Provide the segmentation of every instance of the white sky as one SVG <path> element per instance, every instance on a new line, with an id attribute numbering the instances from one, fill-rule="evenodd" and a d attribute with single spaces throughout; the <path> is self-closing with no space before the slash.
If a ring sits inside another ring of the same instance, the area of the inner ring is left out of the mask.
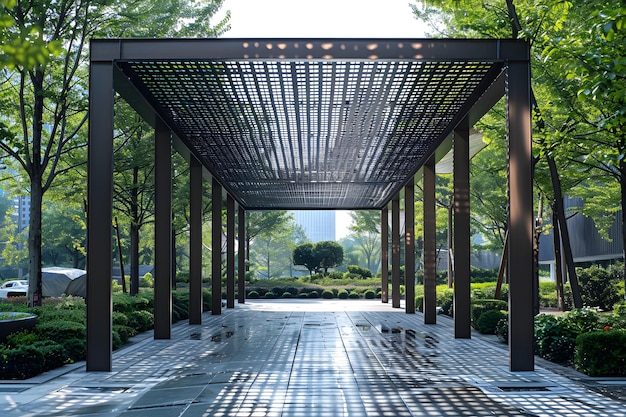
<path id="1" fill-rule="evenodd" d="M 253 37 L 264 38 L 268 37 L 353 38 L 417 38 L 424 37 L 424 26 L 414 18 L 409 4 L 416 0 L 239 0 L 225 0 L 222 10 L 231 10 L 231 30 L 223 37 Z"/>
<path id="2" fill-rule="evenodd" d="M 242 0 L 226 0 L 218 17 L 222 17 L 227 9 L 231 12 L 230 29 L 224 36 L 231 38 L 419 38 L 425 36 L 425 26 L 414 18 L 409 4 L 416 0 Z M 348 229 L 351 219 L 348 211 L 338 211 L 336 219 L 336 238 L 339 239 L 348 234 Z"/>

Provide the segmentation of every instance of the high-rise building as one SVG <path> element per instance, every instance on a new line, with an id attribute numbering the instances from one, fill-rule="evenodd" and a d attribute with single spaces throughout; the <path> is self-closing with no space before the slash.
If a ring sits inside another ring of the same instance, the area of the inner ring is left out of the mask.
<path id="1" fill-rule="evenodd" d="M 336 215 L 335 211 L 329 210 L 300 210 L 298 211 L 293 211 L 295 223 L 303 228 L 308 238 L 313 244 L 321 241 L 335 241 L 336 221 Z"/>

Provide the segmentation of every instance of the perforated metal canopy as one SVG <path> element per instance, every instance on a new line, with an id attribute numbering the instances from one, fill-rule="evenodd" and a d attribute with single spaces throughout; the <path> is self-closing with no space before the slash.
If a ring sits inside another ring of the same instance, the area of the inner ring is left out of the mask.
<path id="1" fill-rule="evenodd" d="M 193 44 L 172 40 L 160 47 L 145 41 L 142 45 L 126 41 L 115 62 L 124 78 L 150 105 L 191 151 L 242 205 L 249 209 L 346 209 L 383 207 L 420 168 L 472 109 L 502 74 L 506 62 L 503 45 L 495 42 L 388 40 L 369 41 L 351 40 L 263 40 L 251 41 L 215 39 Z M 130 91 L 123 86 L 117 91 Z"/>

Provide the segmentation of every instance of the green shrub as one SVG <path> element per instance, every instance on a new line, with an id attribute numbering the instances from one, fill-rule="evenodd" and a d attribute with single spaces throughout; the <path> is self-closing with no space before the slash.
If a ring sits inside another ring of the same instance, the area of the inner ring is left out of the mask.
<path id="1" fill-rule="evenodd" d="M 51 340 L 63 344 L 64 341 L 75 338 L 77 339 L 86 340 L 86 326 L 83 324 L 75 322 L 60 320 L 52 320 L 54 321 L 41 322 L 35 326 L 35 331 L 41 340 Z"/>
<path id="2" fill-rule="evenodd" d="M 348 273 L 357 275 L 361 278 L 370 278 L 372 277 L 372 273 L 369 269 L 361 267 L 357 265 L 350 265 L 347 267 Z"/>
<path id="3" fill-rule="evenodd" d="M 314 290 L 313 290 L 308 293 L 308 298 L 319 298 L 319 294 L 318 291 Z"/>
<path id="4" fill-rule="evenodd" d="M 602 316 L 593 310 L 589 309 L 574 309 L 563 314 L 558 318 L 564 325 L 573 331 L 576 335 L 580 333 L 601 330 L 605 324 L 602 319 Z"/>
<path id="5" fill-rule="evenodd" d="M 332 271 L 328 273 L 328 277 L 331 279 L 342 279 L 344 274 L 338 271 Z"/>
<path id="6" fill-rule="evenodd" d="M 374 290 L 370 289 L 369 289 L 364 292 L 364 298 L 367 299 L 375 299 L 376 297 L 376 293 Z"/>
<path id="7" fill-rule="evenodd" d="M 185 320 L 189 318 L 189 291 L 177 290 L 179 291 L 172 291 L 172 318 L 174 322 L 181 320 Z"/>
<path id="8" fill-rule="evenodd" d="M 112 349 L 115 350 L 119 349 L 122 345 L 123 343 L 121 338 L 118 332 L 114 329 L 112 331 Z"/>
<path id="9" fill-rule="evenodd" d="M 178 282 L 185 283 L 189 283 L 190 274 L 187 272 L 177 272 L 176 275 L 176 281 Z"/>
<path id="10" fill-rule="evenodd" d="M 576 271 L 580 283 L 582 300 L 585 306 L 592 307 L 597 307 L 604 311 L 608 311 L 612 310 L 614 304 L 620 301 L 617 285 L 611 274 L 608 270 L 594 266 L 587 268 L 577 268 Z"/>
<path id="11" fill-rule="evenodd" d="M 113 279 L 112 282 L 112 292 L 115 293 L 119 293 L 123 291 L 123 287 L 116 281 L 118 280 Z"/>
<path id="12" fill-rule="evenodd" d="M 309 296 L 309 294 L 305 292 L 300 292 L 302 293 L 299 293 L 297 297 L 300 298 L 308 298 Z"/>
<path id="13" fill-rule="evenodd" d="M 120 338 L 122 343 L 124 343 L 128 342 L 129 338 L 136 335 L 137 333 L 134 329 L 128 326 L 124 325 L 114 324 L 113 326 L 113 330 L 118 334 Z"/>
<path id="14" fill-rule="evenodd" d="M 493 310 L 502 311 L 500 310 L 508 311 L 508 303 L 504 301 L 500 300 L 486 299 L 480 299 L 476 300 L 472 300 L 471 313 L 472 321 L 472 325 L 477 329 L 477 320 L 484 312 Z"/>
<path id="15" fill-rule="evenodd" d="M 44 363 L 43 364 L 43 371 L 51 370 L 64 365 L 69 359 L 67 354 L 62 344 L 57 343 L 49 340 L 44 341 L 38 341 L 30 345 L 42 353 Z"/>
<path id="16" fill-rule="evenodd" d="M 84 360 L 86 356 L 86 344 L 85 339 L 81 339 L 73 338 L 74 339 L 69 339 L 63 342 L 62 345 L 65 350 L 66 354 L 73 362 L 78 361 Z"/>
<path id="17" fill-rule="evenodd" d="M 128 326 L 134 329 L 139 333 L 146 331 L 150 329 L 154 326 L 154 317 L 153 313 L 143 310 L 138 311 L 134 311 L 128 314 Z"/>
<path id="18" fill-rule="evenodd" d="M 37 334 L 30 330 L 22 330 L 22 331 L 11 333 L 7 337 L 6 345 L 14 348 L 23 345 L 30 345 L 40 340 Z"/>
<path id="19" fill-rule="evenodd" d="M 607 331 L 592 332 L 580 334 L 576 339 L 576 345 L 575 364 L 578 370 L 590 376 L 619 377 L 626 376 L 626 331 L 620 330 L 611 330 Z"/>
<path id="20" fill-rule="evenodd" d="M 202 294 L 203 311 L 211 311 L 212 307 L 212 297 L 211 293 L 212 292 L 207 289 L 203 289 Z"/>
<path id="21" fill-rule="evenodd" d="M 496 328 L 495 332 L 497 337 L 500 342 L 508 344 L 508 331 L 509 325 L 508 316 L 506 317 L 501 319 L 496 326 Z"/>
<path id="22" fill-rule="evenodd" d="M 0 379 L 5 379 L 9 380 L 18 379 L 26 379 L 44 372 L 45 368 L 45 359 L 41 351 L 31 345 L 24 345 L 14 348 L 0 348 Z"/>
<path id="23" fill-rule="evenodd" d="M 113 294 L 112 298 L 113 310 L 114 311 L 126 314 L 131 312 L 135 310 L 133 305 L 133 301 L 131 296 L 127 294 L 120 293 L 118 294 Z"/>
<path id="24" fill-rule="evenodd" d="M 258 292 L 253 290 L 249 292 L 247 298 L 252 299 L 256 299 L 260 298 L 260 297 Z"/>
<path id="25" fill-rule="evenodd" d="M 269 299 L 273 299 L 277 298 L 275 293 L 271 291 L 269 291 L 265 293 L 264 298 Z"/>
<path id="26" fill-rule="evenodd" d="M 38 323 L 43 323 L 51 321 L 62 321 L 73 322 L 77 323 L 86 324 L 86 315 L 85 311 L 79 310 L 67 310 L 52 308 L 45 308 L 40 310 Z"/>
<path id="27" fill-rule="evenodd" d="M 148 271 L 140 280 L 139 285 L 140 287 L 149 288 L 153 287 L 154 282 L 152 274 Z"/>
<path id="28" fill-rule="evenodd" d="M 563 363 L 572 361 L 575 347 L 575 340 L 577 333 L 564 322 L 554 316 L 546 314 L 541 314 L 535 317 L 535 352 L 543 358 L 558 363 Z"/>
<path id="29" fill-rule="evenodd" d="M 354 290 L 350 292 L 348 296 L 349 299 L 359 299 L 360 297 L 359 293 L 356 291 Z"/>
<path id="30" fill-rule="evenodd" d="M 337 298 L 342 299 L 348 299 L 349 295 L 348 291 L 344 289 L 341 289 L 337 294 Z"/>
<path id="31" fill-rule="evenodd" d="M 114 326 L 117 325 L 122 325 L 124 326 L 128 324 L 128 317 L 123 313 L 114 311 L 112 314 L 112 323 Z"/>
<path id="32" fill-rule="evenodd" d="M 290 292 L 286 291 L 282 294 L 281 298 L 293 298 L 294 296 Z"/>
<path id="33" fill-rule="evenodd" d="M 335 295 L 333 291 L 331 290 L 324 290 L 322 293 L 321 297 L 324 299 L 331 299 L 335 297 Z"/>
<path id="34" fill-rule="evenodd" d="M 298 290 L 296 287 L 290 286 L 288 286 L 284 288 L 283 296 L 285 291 L 286 292 L 292 295 L 292 296 L 296 296 L 298 294 Z"/>
<path id="35" fill-rule="evenodd" d="M 441 313 L 451 317 L 453 316 L 453 304 L 454 290 L 450 288 L 447 288 L 442 291 L 438 291 L 436 294 L 436 299 L 437 305 L 441 307 Z"/>
<path id="36" fill-rule="evenodd" d="M 488 310 L 483 313 L 479 316 L 477 321 L 476 326 L 479 332 L 485 334 L 496 334 L 497 324 L 503 319 L 507 317 L 507 313 L 497 310 Z"/>

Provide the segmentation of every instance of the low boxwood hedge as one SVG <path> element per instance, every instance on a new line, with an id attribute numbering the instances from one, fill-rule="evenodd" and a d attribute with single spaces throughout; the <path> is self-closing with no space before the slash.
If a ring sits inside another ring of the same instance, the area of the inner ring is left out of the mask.
<path id="1" fill-rule="evenodd" d="M 575 365 L 579 371 L 591 376 L 618 377 L 626 376 L 626 330 L 606 330 L 579 334 L 576 339 Z"/>

